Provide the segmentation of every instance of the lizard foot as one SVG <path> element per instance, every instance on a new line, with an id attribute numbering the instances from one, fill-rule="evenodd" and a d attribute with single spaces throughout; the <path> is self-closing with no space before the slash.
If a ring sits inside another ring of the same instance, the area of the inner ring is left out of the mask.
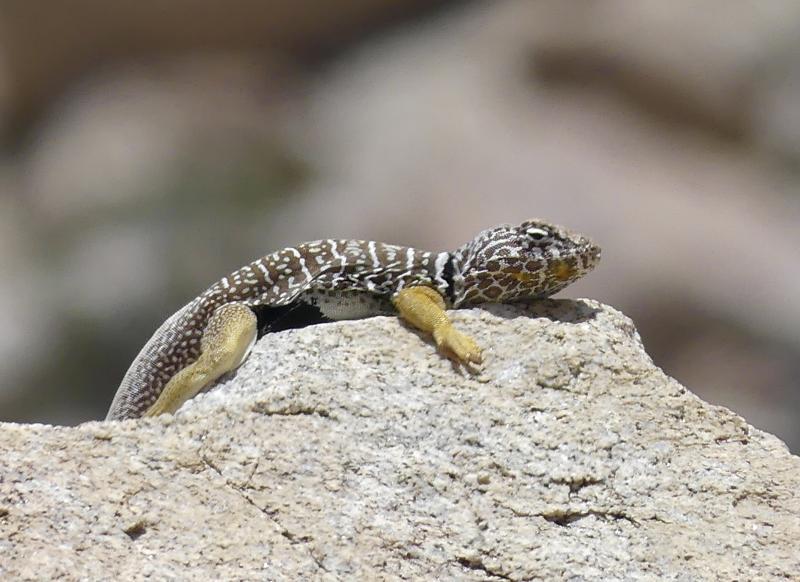
<path id="1" fill-rule="evenodd" d="M 434 338 L 438 347 L 449 356 L 453 357 L 463 364 L 479 364 L 483 361 L 481 349 L 472 337 L 457 330 L 451 325 L 444 325 L 434 330 Z"/>

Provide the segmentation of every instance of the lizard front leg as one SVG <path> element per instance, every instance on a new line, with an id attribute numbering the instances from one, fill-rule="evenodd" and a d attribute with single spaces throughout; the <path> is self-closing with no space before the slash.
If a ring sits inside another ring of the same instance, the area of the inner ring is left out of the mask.
<path id="1" fill-rule="evenodd" d="M 411 286 L 403 289 L 396 293 L 391 300 L 402 318 L 415 327 L 432 335 L 439 349 L 447 355 L 455 358 L 462 363 L 478 363 L 482 361 L 481 349 L 471 337 L 455 329 L 445 311 L 446 304 L 440 293 L 431 287 L 421 286 Z"/>
<path id="2" fill-rule="evenodd" d="M 174 413 L 186 400 L 190 399 L 225 373 L 236 368 L 245 358 L 254 344 L 257 333 L 257 320 L 253 311 L 242 303 L 229 303 L 218 308 L 209 321 L 203 333 L 201 341 L 201 353 L 196 361 L 182 369 L 170 379 L 154 404 L 145 412 L 144 416 L 154 416 L 169 412 Z"/>

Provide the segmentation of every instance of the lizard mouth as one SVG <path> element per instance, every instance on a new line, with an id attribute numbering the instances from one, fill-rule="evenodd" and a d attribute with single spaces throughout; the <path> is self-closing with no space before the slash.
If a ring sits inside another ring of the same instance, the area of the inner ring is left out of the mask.
<path id="1" fill-rule="evenodd" d="M 579 277 L 581 270 L 579 266 L 574 262 L 556 259 L 551 261 L 546 268 L 545 280 L 555 281 L 560 283 L 569 282 Z M 528 271 L 513 269 L 515 270 L 505 270 L 504 272 L 523 284 L 538 283 L 541 276 Z"/>
<path id="2" fill-rule="evenodd" d="M 509 277 L 519 282 L 523 287 L 517 291 L 528 293 L 537 296 L 548 296 L 581 277 L 596 266 L 600 258 L 600 248 L 587 239 L 573 251 L 561 254 L 555 253 L 547 253 L 542 257 L 538 257 L 522 264 L 514 264 L 498 268 L 490 264 L 488 271 L 495 279 L 508 281 Z M 515 259 L 521 263 L 523 258 L 514 256 L 510 259 Z"/>
<path id="3" fill-rule="evenodd" d="M 547 268 L 547 278 L 562 282 L 570 280 L 574 278 L 577 272 L 577 268 L 566 261 L 562 260 L 555 260 Z M 511 276 L 518 281 L 525 284 L 530 283 L 535 283 L 539 281 L 540 277 L 539 275 L 526 271 L 515 270 L 504 270 L 503 272 Z"/>

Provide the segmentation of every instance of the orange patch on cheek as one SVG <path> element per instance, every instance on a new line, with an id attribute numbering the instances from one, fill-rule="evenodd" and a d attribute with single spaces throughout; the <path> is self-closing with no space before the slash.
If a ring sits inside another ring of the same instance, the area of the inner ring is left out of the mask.
<path id="1" fill-rule="evenodd" d="M 528 283 L 536 280 L 536 277 L 530 273 L 524 272 L 508 270 L 504 272 L 511 276 L 515 279 L 523 283 Z"/>
<path id="2" fill-rule="evenodd" d="M 574 274 L 574 270 L 567 262 L 563 261 L 559 261 L 550 266 L 550 272 L 554 278 L 560 281 L 564 281 L 568 280 L 572 278 Z"/>

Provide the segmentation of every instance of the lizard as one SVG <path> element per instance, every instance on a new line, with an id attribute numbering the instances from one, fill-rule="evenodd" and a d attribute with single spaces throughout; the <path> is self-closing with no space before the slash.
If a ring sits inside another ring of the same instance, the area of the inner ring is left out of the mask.
<path id="1" fill-rule="evenodd" d="M 595 267 L 600 257 L 600 248 L 589 238 L 541 220 L 532 219 L 515 226 L 505 224 L 482 231 L 476 237 L 453 252 L 433 252 L 371 241 L 327 239 L 288 247 L 258 259 L 223 277 L 167 319 L 156 331 L 134 359 L 115 394 L 106 419 L 117 420 L 173 413 L 186 401 L 244 362 L 256 340 L 265 334 L 318 323 L 396 313 L 411 326 L 432 337 L 441 353 L 464 365 L 481 365 L 483 352 L 473 338 L 455 328 L 445 310 L 472 307 L 485 303 L 507 303 L 545 298 L 557 292 Z"/>

